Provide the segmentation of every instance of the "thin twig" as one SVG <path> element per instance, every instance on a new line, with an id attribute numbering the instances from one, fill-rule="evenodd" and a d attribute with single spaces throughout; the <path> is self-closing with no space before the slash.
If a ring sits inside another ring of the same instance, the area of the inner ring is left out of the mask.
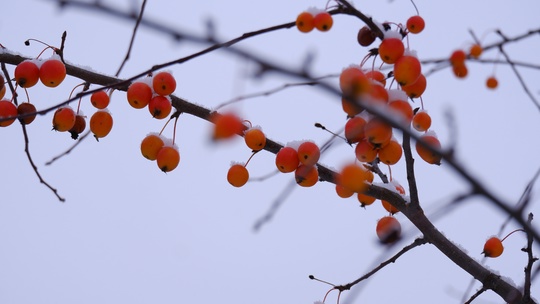
<path id="1" fill-rule="evenodd" d="M 144 13 L 147 0 L 143 0 L 143 2 L 135 24 L 131 38 L 128 49 L 126 53 L 125 57 L 116 73 L 115 74 L 116 77 L 118 77 L 121 71 L 128 60 L 129 60 L 132 48 L 133 48 L 134 43 L 136 34 Z"/>
<path id="2" fill-rule="evenodd" d="M 67 155 L 79 145 L 79 144 L 92 132 L 88 131 L 81 136 L 79 138 L 71 147 L 62 153 L 54 157 L 50 160 L 45 163 L 46 166 L 50 165 L 59 159 L 66 155 Z"/>

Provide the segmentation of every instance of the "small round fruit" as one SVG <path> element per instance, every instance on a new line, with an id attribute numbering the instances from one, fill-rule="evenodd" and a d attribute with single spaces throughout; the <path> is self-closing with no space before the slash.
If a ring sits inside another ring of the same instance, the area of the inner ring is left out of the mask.
<path id="1" fill-rule="evenodd" d="M 69 131 L 74 125 L 76 120 L 76 115 L 72 108 L 68 107 L 61 107 L 63 108 L 58 108 L 55 112 L 53 116 L 53 122 L 52 120 L 54 130 L 61 132 Z"/>
<path id="2" fill-rule="evenodd" d="M 359 161 L 364 162 L 370 163 L 370 162 L 374 161 L 377 156 L 377 149 L 370 143 L 365 139 L 359 141 L 356 146 L 355 149 L 355 153 L 356 157 Z"/>
<path id="3" fill-rule="evenodd" d="M 34 86 L 39 80 L 39 67 L 33 61 L 29 60 L 25 60 L 17 65 L 15 69 L 14 74 L 16 82 L 20 87 L 27 88 Z"/>
<path id="4" fill-rule="evenodd" d="M 452 70 L 455 76 L 459 78 L 465 78 L 468 74 L 468 69 L 465 63 L 461 64 L 456 64 L 452 66 Z"/>
<path id="5" fill-rule="evenodd" d="M 302 143 L 298 146 L 297 154 L 298 152 L 298 158 L 301 163 L 307 166 L 312 166 L 316 164 L 319 160 L 320 156 L 320 150 L 318 146 L 313 142 L 309 141 L 306 141 Z"/>
<path id="6" fill-rule="evenodd" d="M 296 22 L 296 26 L 300 32 L 305 33 L 312 31 L 315 27 L 314 21 L 314 17 L 310 12 L 304 11 L 297 16 Z"/>
<path id="7" fill-rule="evenodd" d="M 176 83 L 175 79 L 170 72 L 165 71 L 157 73 L 153 76 L 152 81 L 153 89 L 155 93 L 162 96 L 166 96 L 171 94 L 175 91 L 176 87 Z"/>
<path id="8" fill-rule="evenodd" d="M 297 152 L 294 148 L 290 147 L 283 147 L 277 152 L 275 162 L 276 166 L 280 172 L 285 173 L 289 173 L 295 171 L 298 167 L 300 163 Z"/>
<path id="9" fill-rule="evenodd" d="M 159 119 L 163 119 L 167 117 L 168 117 L 172 110 L 172 104 L 170 99 L 164 96 L 158 95 L 151 99 L 148 105 L 149 112 L 150 112 L 153 118 Z"/>
<path id="10" fill-rule="evenodd" d="M 337 183 L 335 189 L 338 196 L 342 198 L 348 198 L 350 197 L 355 193 L 349 189 L 342 186 L 338 184 Z"/>
<path id="11" fill-rule="evenodd" d="M 416 150 L 419 156 L 425 161 L 430 164 L 440 165 L 442 157 L 439 154 L 432 151 L 428 148 L 417 141 L 416 144 Z M 428 132 L 419 138 L 423 141 L 428 145 L 436 149 L 441 149 L 441 144 L 437 137 L 432 134 L 428 134 L 431 132 Z"/>
<path id="12" fill-rule="evenodd" d="M 472 56 L 470 57 L 476 58 L 480 57 L 483 51 L 483 48 L 478 44 L 473 44 L 470 49 L 469 54 Z"/>
<path id="13" fill-rule="evenodd" d="M 31 115 L 27 116 L 20 118 L 20 120 L 23 124 L 27 125 L 33 122 L 36 117 L 36 107 L 32 104 L 28 102 L 23 102 L 25 103 L 20 103 L 17 108 L 17 114 L 20 115 L 26 115 L 30 114 Z"/>
<path id="14" fill-rule="evenodd" d="M 388 165 L 393 165 L 397 163 L 401 158 L 402 157 L 403 151 L 401 146 L 396 140 L 392 139 L 388 144 L 381 148 L 378 152 L 378 156 L 381 162 Z"/>
<path id="15" fill-rule="evenodd" d="M 90 129 L 96 139 L 105 137 L 109 134 L 112 129 L 113 125 L 113 119 L 109 111 L 105 110 L 96 111 L 91 117 L 89 122 L 90 126 Z"/>
<path id="16" fill-rule="evenodd" d="M 406 26 L 409 32 L 415 34 L 422 32 L 425 27 L 425 23 L 424 19 L 420 16 L 416 15 L 409 18 L 406 23 Z"/>
<path id="17" fill-rule="evenodd" d="M 404 54 L 405 48 L 403 43 L 400 39 L 396 38 L 384 38 L 379 46 L 379 55 L 382 61 L 388 64 L 393 64 Z"/>
<path id="18" fill-rule="evenodd" d="M 405 85 L 400 88 L 411 98 L 417 98 L 421 96 L 424 92 L 427 86 L 427 81 L 426 77 L 422 74 L 420 74 L 416 81 L 414 83 Z"/>
<path id="19" fill-rule="evenodd" d="M 241 187 L 246 184 L 249 178 L 249 173 L 247 169 L 244 165 L 238 164 L 233 164 L 229 169 L 227 175 L 227 180 L 232 186 L 237 187 Z"/>
<path id="20" fill-rule="evenodd" d="M 157 164 L 160 169 L 164 172 L 169 172 L 173 170 L 178 166 L 180 159 L 180 154 L 177 147 L 175 146 L 166 145 L 161 148 L 158 153 L 156 157 Z"/>
<path id="21" fill-rule="evenodd" d="M 367 170 L 361 166 L 355 163 L 351 163 L 344 166 L 341 170 L 339 174 L 336 178 L 337 183 L 341 185 L 347 189 L 354 192 L 362 192 L 366 190 L 368 186 L 366 182 L 368 177 Z"/>
<path id="22" fill-rule="evenodd" d="M 416 113 L 413 117 L 412 124 L 413 128 L 417 130 L 417 131 L 424 132 L 428 130 L 430 128 L 431 124 L 431 118 L 429 114 L 425 111 L 421 110 Z"/>
<path id="23" fill-rule="evenodd" d="M 378 237 L 380 242 L 384 244 L 390 244 L 396 241 L 400 238 L 401 234 L 401 226 L 399 222 L 395 217 L 391 216 L 385 216 L 378 221 L 376 227 L 376 233 Z"/>
<path id="24" fill-rule="evenodd" d="M 313 21 L 314 25 L 319 31 L 323 31 L 324 32 L 330 30 L 333 24 L 333 19 L 331 15 L 327 12 L 320 12 L 314 17 Z"/>
<path id="25" fill-rule="evenodd" d="M 467 55 L 466 54 L 463 50 L 457 50 L 453 51 L 449 59 L 451 64 L 454 65 L 459 65 L 464 64 Z"/>
<path id="26" fill-rule="evenodd" d="M 343 94 L 348 97 L 357 97 L 362 94 L 370 91 L 372 84 L 370 80 L 359 67 L 355 66 L 350 66 L 342 70 L 339 78 L 339 82 L 340 88 Z"/>
<path id="27" fill-rule="evenodd" d="M 149 103 L 152 98 L 153 93 L 151 87 L 147 83 L 143 82 L 133 82 L 129 87 L 127 91 L 127 99 L 129 103 L 133 108 L 140 109 L 146 107 Z"/>
<path id="28" fill-rule="evenodd" d="M 346 122 L 344 132 L 345 137 L 350 144 L 358 142 L 364 138 L 364 127 L 366 123 L 366 121 L 363 117 L 357 116 L 351 118 Z"/>
<path id="29" fill-rule="evenodd" d="M 79 137 L 79 136 L 86 128 L 86 121 L 84 116 L 80 115 L 76 115 L 75 122 L 75 123 L 71 129 L 67 131 L 71 134 L 71 138 L 75 140 Z"/>
<path id="30" fill-rule="evenodd" d="M 365 137 L 368 141 L 376 147 L 382 146 L 389 141 L 392 137 L 393 132 L 391 125 L 390 125 L 379 118 L 375 117 L 369 120 L 366 124 L 364 128 Z"/>
<path id="31" fill-rule="evenodd" d="M 490 89 L 496 89 L 498 86 L 498 81 L 496 77 L 495 76 L 491 76 L 487 78 L 486 82 L 486 86 Z"/>
<path id="32" fill-rule="evenodd" d="M 156 160 L 159 152 L 164 145 L 164 141 L 159 134 L 150 133 L 152 134 L 149 134 L 142 140 L 140 148 L 142 155 L 149 160 Z"/>
<path id="33" fill-rule="evenodd" d="M 358 193 L 357 196 L 357 198 L 361 205 L 361 207 L 364 207 L 373 204 L 376 199 L 376 198 L 373 197 L 365 194 L 363 193 Z"/>
<path id="34" fill-rule="evenodd" d="M 421 73 L 421 65 L 419 61 L 415 56 L 407 55 L 403 55 L 395 61 L 393 72 L 394 72 L 394 79 L 402 86 L 414 83 L 417 80 Z"/>
<path id="35" fill-rule="evenodd" d="M 0 119 L 3 119 L 9 117 L 14 117 L 18 115 L 17 108 L 11 101 L 7 100 L 1 100 L 0 103 Z M 11 125 L 15 120 L 15 118 L 3 121 L 0 122 L 0 127 L 5 127 Z"/>
<path id="36" fill-rule="evenodd" d="M 502 242 L 499 238 L 495 237 L 492 237 L 488 239 L 484 245 L 484 248 L 482 253 L 487 257 L 489 257 L 493 258 L 498 257 L 503 253 L 504 249 Z"/>
<path id="37" fill-rule="evenodd" d="M 210 119 L 214 124 L 212 139 L 215 140 L 227 139 L 232 137 L 235 135 L 241 135 L 246 128 L 241 119 L 235 114 L 230 112 L 221 114 L 217 113 L 213 113 Z"/>
<path id="38" fill-rule="evenodd" d="M 319 178 L 318 171 L 316 167 L 316 166 L 309 165 L 305 165 L 301 164 L 296 168 L 295 173 L 295 179 L 298 185 L 302 186 L 303 187 L 309 187 L 313 186 L 317 183 Z"/>
<path id="39" fill-rule="evenodd" d="M 66 68 L 63 62 L 57 58 L 54 57 L 49 59 L 42 63 L 39 70 L 39 77 L 41 81 L 45 86 L 50 87 L 57 87 L 65 79 L 66 75 Z"/>
<path id="40" fill-rule="evenodd" d="M 357 35 L 357 40 L 360 45 L 366 47 L 372 44 L 375 40 L 377 36 L 375 35 L 369 27 L 365 26 L 363 26 L 359 31 Z"/>
<path id="41" fill-rule="evenodd" d="M 104 91 L 97 91 L 92 94 L 90 99 L 93 106 L 98 109 L 104 109 L 109 105 L 110 99 L 109 95 Z"/>
<path id="42" fill-rule="evenodd" d="M 265 147 L 266 143 L 266 137 L 264 133 L 261 129 L 257 128 L 253 128 L 246 130 L 244 134 L 244 140 L 247 146 L 254 151 L 259 151 L 263 149 Z"/>

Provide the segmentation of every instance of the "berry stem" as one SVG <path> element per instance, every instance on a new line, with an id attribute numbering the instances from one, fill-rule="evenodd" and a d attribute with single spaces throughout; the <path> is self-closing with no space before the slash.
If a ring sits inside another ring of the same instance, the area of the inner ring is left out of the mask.
<path id="1" fill-rule="evenodd" d="M 505 236 L 505 237 L 501 239 L 501 243 L 502 242 L 511 235 L 516 232 L 520 231 L 525 232 L 525 230 L 523 229 L 517 229 L 513 231 L 512 231 Z"/>
<path id="2" fill-rule="evenodd" d="M 177 123 L 179 116 L 175 116 L 175 120 L 173 130 L 173 136 L 172 141 L 173 145 L 175 144 L 176 134 Z"/>
<path id="3" fill-rule="evenodd" d="M 252 154 L 248 159 L 244 165 L 244 167 L 247 167 L 248 164 L 255 154 L 259 152 L 260 150 L 256 151 L 255 150 Z"/>
<path id="4" fill-rule="evenodd" d="M 412 0 L 411 1 L 411 2 L 413 5 L 416 11 L 417 15 L 421 15 L 419 13 L 419 11 L 414 1 Z"/>

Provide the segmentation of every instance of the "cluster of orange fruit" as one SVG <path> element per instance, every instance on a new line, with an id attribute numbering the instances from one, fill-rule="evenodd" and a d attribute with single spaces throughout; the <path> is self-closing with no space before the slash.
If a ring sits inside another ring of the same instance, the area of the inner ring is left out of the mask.
<path id="1" fill-rule="evenodd" d="M 162 71 L 152 75 L 146 77 L 146 78 L 133 82 L 128 88 L 126 96 L 128 102 L 134 109 L 142 109 L 147 107 L 153 118 L 158 119 L 168 118 L 172 110 L 172 105 L 170 96 L 176 89 L 176 81 L 173 75 L 168 71 Z M 179 165 L 180 159 L 179 147 L 175 143 L 174 134 L 172 139 L 167 138 L 161 134 L 163 131 L 159 133 L 150 133 L 143 139 L 140 146 L 141 153 L 147 160 L 156 161 L 158 168 L 164 172 L 169 172 L 175 169 Z"/>
<path id="2" fill-rule="evenodd" d="M 449 59 L 454 75 L 459 78 L 465 78 L 468 74 L 468 69 L 466 63 L 468 57 L 475 59 L 479 58 L 483 52 L 483 49 L 481 45 L 477 43 L 473 43 L 469 49 L 468 53 L 461 49 L 453 51 Z M 486 87 L 490 89 L 496 89 L 498 86 L 498 80 L 493 74 L 486 79 Z"/>

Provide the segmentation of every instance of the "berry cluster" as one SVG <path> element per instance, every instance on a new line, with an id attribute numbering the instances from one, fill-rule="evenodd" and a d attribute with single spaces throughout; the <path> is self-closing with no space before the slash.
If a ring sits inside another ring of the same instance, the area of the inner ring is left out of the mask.
<path id="1" fill-rule="evenodd" d="M 333 19 L 331 15 L 327 11 L 315 8 L 310 8 L 305 11 L 300 13 L 297 17 L 296 22 L 296 26 L 300 32 L 305 33 L 311 32 L 315 28 L 320 31 L 325 32 L 330 30 L 333 24 Z"/>
<path id="2" fill-rule="evenodd" d="M 162 119 L 168 117 L 172 110 L 172 104 L 169 96 L 176 90 L 176 80 L 169 71 L 163 71 L 135 82 L 130 85 L 127 91 L 127 100 L 132 107 L 136 109 L 141 109 L 148 106 L 148 109 L 153 118 Z"/>
<path id="3" fill-rule="evenodd" d="M 15 91 L 14 96 L 19 88 L 24 89 L 28 100 L 17 105 L 14 100 L 3 99 L 6 92 L 6 87 L 4 77 L 0 75 L 0 118 L 5 118 L 12 117 L 14 118 L 0 122 L 0 127 L 5 127 L 11 125 L 15 120 L 15 116 L 21 116 L 20 122 L 27 125 L 33 122 L 36 116 L 36 109 L 35 105 L 31 103 L 27 89 L 33 87 L 39 82 L 48 87 L 54 88 L 61 84 L 66 76 L 66 68 L 59 54 L 61 52 L 56 48 L 48 45 L 36 58 L 23 61 L 16 66 L 14 71 Z M 43 59 L 39 57 L 48 49 L 53 49 L 53 54 L 47 59 Z"/>
<path id="4" fill-rule="evenodd" d="M 461 49 L 454 50 L 450 56 L 449 61 L 452 67 L 452 70 L 455 76 L 459 78 L 465 78 L 468 74 L 468 69 L 466 64 L 466 60 L 470 58 L 473 59 L 478 59 L 482 54 L 484 50 L 482 46 L 478 43 L 474 43 L 469 47 L 468 53 Z M 486 82 L 486 87 L 493 90 L 498 87 L 498 81 L 494 74 L 487 77 Z"/>
<path id="5" fill-rule="evenodd" d="M 319 174 L 316 165 L 319 160 L 321 154 L 318 145 L 311 141 L 297 141 L 289 143 L 276 154 L 275 163 L 278 170 L 283 173 L 295 173 L 295 179 L 297 184 L 303 187 L 310 187 L 315 185 L 319 179 Z"/>

